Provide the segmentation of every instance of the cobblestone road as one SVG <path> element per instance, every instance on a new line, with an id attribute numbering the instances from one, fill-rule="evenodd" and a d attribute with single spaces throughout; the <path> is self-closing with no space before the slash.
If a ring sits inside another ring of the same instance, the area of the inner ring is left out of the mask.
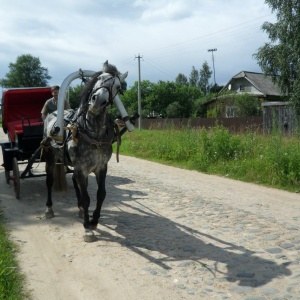
<path id="1" fill-rule="evenodd" d="M 300 195 L 195 172 L 179 169 L 128 157 L 121 156 L 119 165 L 113 157 L 109 165 L 107 181 L 107 194 L 99 229 L 99 241 L 94 245 L 88 244 L 91 252 L 94 246 L 94 256 L 103 256 L 103 260 L 97 265 L 99 273 L 114 269 L 116 273 L 115 280 L 135 289 L 141 294 L 131 299 L 241 299 L 245 300 L 282 299 L 300 299 L 300 233 L 299 229 L 300 207 Z M 52 221 L 40 220 L 40 231 L 58 247 L 65 237 L 75 240 L 72 247 L 64 245 L 68 252 L 65 256 L 74 267 L 80 258 L 79 244 L 85 244 L 74 237 L 78 221 L 74 223 L 74 213 L 67 210 L 75 207 L 74 192 L 71 188 L 67 196 L 56 197 L 54 207 L 59 216 Z M 45 193 L 44 179 L 27 179 L 22 181 L 21 190 L 23 210 L 33 210 L 35 221 L 45 208 L 39 197 Z M 10 186 L 1 185 L 2 205 L 9 206 L 3 199 L 13 192 Z M 64 212 L 72 227 L 65 224 L 63 232 L 60 225 Z M 38 274 L 33 265 L 28 275 L 30 282 L 34 273 Z M 96 194 L 96 188 L 91 179 L 90 194 Z M 9 211 L 16 219 L 18 213 L 12 206 Z M 113 252 L 106 253 L 108 248 L 112 249 L 112 244 L 116 245 Z M 10 221 L 13 228 L 18 228 L 12 219 Z M 16 233 L 15 240 L 20 241 L 20 234 Z M 26 251 L 27 240 L 22 242 Z M 154 295 L 148 293 L 155 287 Z M 23 260 L 31 254 L 22 255 Z M 110 295 L 102 299 L 113 299 Z M 86 262 L 87 272 L 90 263 Z M 37 297 L 33 299 L 47 299 Z M 0 171 L 3 176 L 3 167 Z"/>
<path id="2" fill-rule="evenodd" d="M 274 299 L 300 299 L 300 235 L 299 228 L 300 198 L 298 194 L 289 193 L 232 180 L 164 166 L 126 157 L 122 159 L 122 167 L 120 171 L 117 164 L 112 164 L 111 171 L 117 178 L 110 179 L 118 189 L 125 189 L 122 198 L 112 196 L 116 206 L 127 207 L 130 211 L 121 209 L 107 214 L 107 222 L 118 223 L 117 230 L 124 238 L 124 242 L 128 247 L 148 249 L 152 258 L 153 267 L 147 267 L 143 271 L 157 277 L 170 279 L 183 298 L 194 295 L 198 299 L 243 299 L 247 300 Z"/>

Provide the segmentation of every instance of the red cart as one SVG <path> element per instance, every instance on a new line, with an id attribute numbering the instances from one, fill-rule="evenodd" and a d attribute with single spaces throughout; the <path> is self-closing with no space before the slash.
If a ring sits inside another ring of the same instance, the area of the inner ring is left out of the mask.
<path id="1" fill-rule="evenodd" d="M 41 119 L 41 110 L 46 100 L 52 97 L 51 91 L 51 87 L 38 87 L 34 88 L 13 88 L 4 90 L 2 97 L 2 126 L 4 131 L 8 137 L 8 141 L 0 141 L 3 157 L 3 163 L 7 183 L 13 182 L 16 198 L 20 199 L 20 178 L 40 176 L 44 176 L 44 174 L 34 174 L 31 168 L 34 162 L 37 162 L 37 155 L 36 151 L 39 149 L 43 136 L 43 123 Z M 27 166 L 21 174 L 19 172 L 19 163 L 27 164 Z"/>

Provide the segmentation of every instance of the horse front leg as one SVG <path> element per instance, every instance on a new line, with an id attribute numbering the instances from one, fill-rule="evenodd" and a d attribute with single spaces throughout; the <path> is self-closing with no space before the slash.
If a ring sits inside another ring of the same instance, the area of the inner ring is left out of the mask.
<path id="1" fill-rule="evenodd" d="M 45 218 L 49 219 L 54 217 L 54 213 L 52 207 L 53 206 L 52 199 L 52 189 L 54 181 L 53 173 L 54 165 L 53 166 L 49 163 L 46 162 L 46 178 L 47 194 L 46 209 L 45 214 Z"/>
<path id="2" fill-rule="evenodd" d="M 76 183 L 78 189 L 76 193 L 79 198 L 78 203 L 78 205 L 81 205 L 80 210 L 82 206 L 83 214 L 83 224 L 85 231 L 83 238 L 84 236 L 84 241 L 88 242 L 92 242 L 96 240 L 96 238 L 91 228 L 91 226 L 89 218 L 89 212 L 90 198 L 87 191 L 87 176 L 84 175 L 82 171 L 74 171 L 74 176 L 73 183 Z"/>
<path id="3" fill-rule="evenodd" d="M 84 218 L 83 203 L 81 195 L 80 189 L 76 180 L 76 178 L 73 173 L 72 179 L 74 188 L 76 193 L 77 201 L 77 205 L 79 210 L 78 213 L 79 218 Z M 88 185 L 88 176 L 86 179 L 86 189 Z"/>
<path id="4" fill-rule="evenodd" d="M 93 213 L 93 216 L 91 222 L 91 228 L 96 229 L 97 227 L 100 216 L 102 205 L 105 199 L 106 195 L 106 188 L 105 184 L 107 172 L 107 163 L 96 175 L 98 187 L 97 194 L 97 201 L 96 208 Z"/>

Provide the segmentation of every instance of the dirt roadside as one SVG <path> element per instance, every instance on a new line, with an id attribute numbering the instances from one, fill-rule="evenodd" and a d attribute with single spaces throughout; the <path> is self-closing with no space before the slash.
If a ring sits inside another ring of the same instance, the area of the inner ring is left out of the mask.
<path id="1" fill-rule="evenodd" d="M 28 288 L 33 296 L 29 299 L 47 300 L 102 299 L 106 300 L 123 299 L 246 299 L 252 297 L 270 299 L 288 296 L 292 299 L 300 299 L 299 277 L 300 245 L 299 221 L 300 215 L 300 195 L 227 179 L 179 169 L 128 157 L 120 156 L 120 164 L 113 156 L 109 166 L 107 181 L 107 196 L 97 234 L 98 240 L 93 243 L 85 243 L 82 238 L 83 232 L 82 222 L 77 216 L 76 201 L 70 175 L 68 175 L 69 191 L 65 194 L 54 194 L 54 218 L 50 220 L 44 218 L 46 195 L 45 177 L 21 180 L 21 200 L 15 199 L 12 185 L 6 185 L 3 167 L 0 167 L 0 205 L 4 210 L 11 232 L 11 238 L 21 247 L 17 257 L 23 272 L 27 275 Z M 95 198 L 96 188 L 94 177 L 89 177 L 89 188 L 91 199 Z M 0 140 L 4 141 L 6 137 L 1 130 Z M 35 171 L 43 171 L 42 163 Z M 92 199 L 91 210 L 96 205 Z"/>

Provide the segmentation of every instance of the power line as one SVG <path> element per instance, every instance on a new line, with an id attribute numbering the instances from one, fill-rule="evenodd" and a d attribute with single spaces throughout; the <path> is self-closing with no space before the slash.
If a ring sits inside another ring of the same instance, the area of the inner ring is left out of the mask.
<path id="1" fill-rule="evenodd" d="M 180 55 L 186 55 L 193 52 L 205 51 L 208 48 L 204 45 L 214 42 L 216 45 L 216 41 L 218 47 L 225 46 L 232 43 L 227 37 L 243 35 L 234 43 L 242 42 L 250 39 L 257 38 L 258 35 L 263 35 L 263 32 L 258 33 L 257 30 L 261 28 L 261 24 L 252 24 L 255 22 L 271 14 L 245 22 L 205 35 L 189 40 L 174 44 L 164 47 L 147 51 L 144 51 L 144 53 L 152 54 L 150 60 L 149 56 L 144 57 L 144 61 L 153 68 L 157 69 L 158 71 L 167 75 L 173 79 L 177 76 L 172 75 L 170 71 L 165 68 L 160 64 L 158 64 L 153 60 L 157 60 L 158 57 L 162 55 L 162 51 L 164 50 L 168 51 L 168 58 L 174 57 Z M 133 66 L 132 62 L 131 64 L 132 59 L 128 59 L 123 62 L 127 65 Z M 216 84 L 215 73 L 214 61 L 213 60 L 214 76 L 215 85 Z M 195 48 L 201 43 L 201 49 L 197 49 Z M 220 43 L 221 40 L 226 40 L 222 43 Z M 240 26 L 246 24 L 246 26 L 242 27 Z M 205 56 L 203 58 L 205 61 Z M 193 47 L 195 50 L 192 50 Z"/>
<path id="2" fill-rule="evenodd" d="M 222 33 L 231 29 L 238 28 L 236 29 L 238 30 L 227 33 L 227 35 L 231 35 L 237 33 L 245 32 L 245 30 L 246 29 L 241 28 L 241 25 L 250 23 L 258 20 L 259 19 L 267 17 L 265 16 L 270 16 L 270 14 L 249 21 L 238 24 L 224 29 L 214 32 L 201 36 L 197 37 L 193 39 L 184 41 L 164 47 L 151 50 L 147 51 L 144 51 L 144 54 L 151 53 L 163 50 L 169 50 L 173 48 L 186 47 L 186 44 L 194 43 L 195 44 L 203 43 L 203 39 L 209 38 L 208 42 L 213 39 L 214 40 L 220 35 L 221 37 L 225 37 L 227 36 Z M 256 24 L 249 26 L 246 30 L 250 30 L 253 31 L 253 28 L 257 28 L 258 30 L 261 26 L 261 22 L 260 25 Z"/>
<path id="3" fill-rule="evenodd" d="M 145 63 L 149 64 L 151 66 L 161 72 L 164 73 L 169 76 L 173 78 L 175 78 L 177 77 L 173 75 L 175 74 L 171 74 L 168 70 L 164 68 L 160 65 L 158 65 L 153 61 L 151 60 L 147 57 L 144 58 Z"/>

